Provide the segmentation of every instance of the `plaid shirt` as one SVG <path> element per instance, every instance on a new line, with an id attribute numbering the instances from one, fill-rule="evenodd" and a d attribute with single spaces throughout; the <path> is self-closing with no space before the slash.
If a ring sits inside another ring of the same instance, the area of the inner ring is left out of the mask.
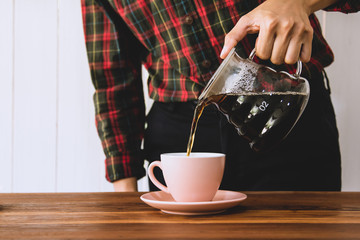
<path id="1" fill-rule="evenodd" d="M 174 1 L 164 0 L 82 0 L 82 9 L 86 46 L 93 84 L 96 90 L 94 96 L 96 115 L 96 124 L 106 157 L 106 177 L 110 182 L 123 178 L 134 176 L 138 178 L 144 176 L 143 159 L 141 148 L 141 143 L 144 133 L 145 111 L 141 73 L 142 63 L 149 72 L 148 87 L 150 97 L 156 101 L 166 102 L 177 101 L 183 102 L 196 99 L 221 62 L 220 54 L 224 41 L 225 34 L 231 30 L 240 17 L 261 4 L 265 0 L 241 0 L 237 1 L 229 0 L 178 0 Z M 321 71 L 333 61 L 333 54 L 322 35 L 319 23 L 315 16 L 311 14 L 310 21 L 314 29 L 313 49 L 311 61 L 305 65 L 304 74 L 308 76 L 313 71 Z M 238 52 L 244 57 L 248 56 L 254 46 L 256 35 L 249 35 L 238 44 Z M 352 1 L 342 1 L 328 9 L 345 12 L 358 11 L 360 1 Z M 294 66 L 283 65 L 283 68 L 289 72 L 295 72 Z"/>

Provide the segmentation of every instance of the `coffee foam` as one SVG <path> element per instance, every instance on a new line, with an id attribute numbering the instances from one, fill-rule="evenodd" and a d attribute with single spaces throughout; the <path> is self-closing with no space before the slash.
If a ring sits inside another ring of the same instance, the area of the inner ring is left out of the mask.
<path id="1" fill-rule="evenodd" d="M 252 91 L 254 87 L 254 83 L 256 79 L 256 75 L 259 68 L 259 66 L 250 61 L 246 65 L 244 64 L 240 66 L 238 62 L 234 61 L 230 61 L 228 66 L 225 71 L 225 72 L 222 76 L 223 79 L 218 81 L 223 81 L 224 85 L 220 93 L 221 94 L 231 93 L 235 93 L 247 91 Z"/>

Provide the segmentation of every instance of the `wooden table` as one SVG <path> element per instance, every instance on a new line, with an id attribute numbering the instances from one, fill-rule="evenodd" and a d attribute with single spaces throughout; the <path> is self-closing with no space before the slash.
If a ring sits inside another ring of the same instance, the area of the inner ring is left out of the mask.
<path id="1" fill-rule="evenodd" d="M 238 206 L 218 215 L 202 216 L 183 216 L 166 214 L 143 203 L 139 198 L 142 193 L 40 193 L 18 194 L 0 194 L 0 238 L 11 239 L 108 239 L 342 239 L 360 239 L 360 193 L 298 192 L 245 192 L 249 197 Z"/>

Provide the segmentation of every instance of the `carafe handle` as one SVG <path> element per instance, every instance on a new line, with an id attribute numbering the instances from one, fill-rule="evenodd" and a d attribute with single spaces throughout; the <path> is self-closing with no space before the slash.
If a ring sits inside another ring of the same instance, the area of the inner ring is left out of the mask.
<path id="1" fill-rule="evenodd" d="M 302 63 L 299 59 L 297 62 L 297 66 L 295 74 L 292 75 L 296 78 L 300 77 L 302 70 Z M 248 58 L 249 60 L 253 61 L 253 59 L 255 56 L 256 52 L 255 47 L 250 54 Z"/>

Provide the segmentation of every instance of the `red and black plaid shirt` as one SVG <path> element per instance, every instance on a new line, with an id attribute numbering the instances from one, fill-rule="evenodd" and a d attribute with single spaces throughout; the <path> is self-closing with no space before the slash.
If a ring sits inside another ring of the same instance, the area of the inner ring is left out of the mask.
<path id="1" fill-rule="evenodd" d="M 265 0 L 172 0 L 82 0 L 82 10 L 86 44 L 92 79 L 95 89 L 94 99 L 96 114 L 96 124 L 106 157 L 107 180 L 111 181 L 134 176 L 140 178 L 145 174 L 141 149 L 141 142 L 143 137 L 145 112 L 141 74 L 141 64 L 145 66 L 149 73 L 148 86 L 150 97 L 156 101 L 166 102 L 175 101 L 187 101 L 196 99 L 221 62 L 220 54 L 224 41 L 225 34 L 231 30 L 241 16 L 245 14 L 263 2 Z M 333 54 L 322 35 L 319 23 L 315 16 L 311 14 L 310 21 L 314 29 L 313 51 L 311 61 L 305 65 L 305 74 L 314 71 L 321 71 L 333 61 Z M 342 1 L 328 9 L 345 12 L 353 12 L 359 9 L 360 1 Z M 256 35 L 248 35 L 238 46 L 238 52 L 246 57 L 254 47 Z M 290 72 L 294 72 L 294 67 L 285 65 L 285 69 Z"/>

